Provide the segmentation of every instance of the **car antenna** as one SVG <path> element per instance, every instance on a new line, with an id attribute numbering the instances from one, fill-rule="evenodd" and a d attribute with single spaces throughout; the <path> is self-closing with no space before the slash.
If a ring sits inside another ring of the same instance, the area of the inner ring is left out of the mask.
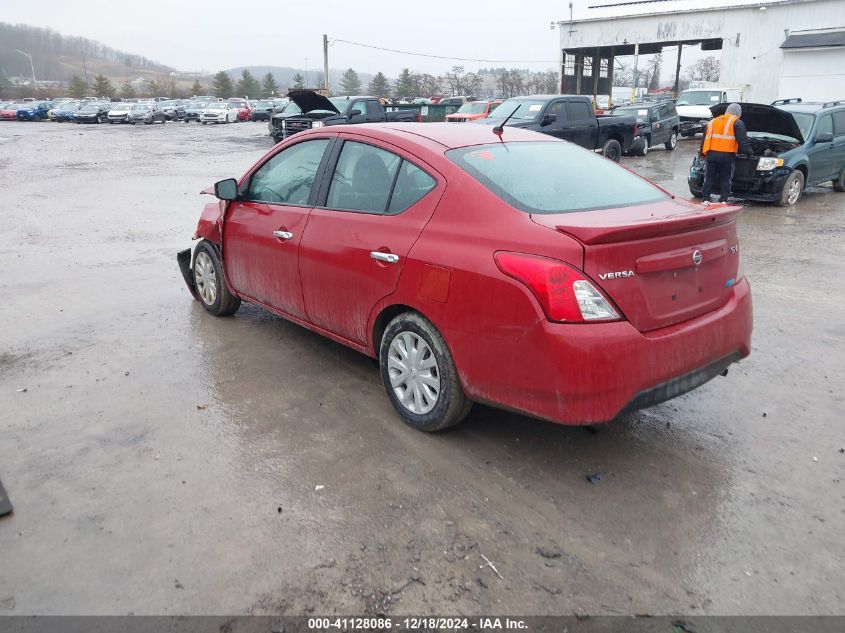
<path id="1" fill-rule="evenodd" d="M 501 123 L 493 128 L 493 133 L 501 138 L 503 131 L 503 129 L 506 124 L 519 108 L 521 104 L 518 104 L 513 110 Z"/>

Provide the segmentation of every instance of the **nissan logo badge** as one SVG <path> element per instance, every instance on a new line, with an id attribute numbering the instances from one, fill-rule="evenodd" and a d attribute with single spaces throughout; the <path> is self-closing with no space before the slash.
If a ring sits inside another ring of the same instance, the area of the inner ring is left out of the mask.
<path id="1" fill-rule="evenodd" d="M 695 266 L 696 266 L 700 265 L 703 259 L 702 254 L 700 250 L 695 250 L 692 256 L 692 260 Z"/>

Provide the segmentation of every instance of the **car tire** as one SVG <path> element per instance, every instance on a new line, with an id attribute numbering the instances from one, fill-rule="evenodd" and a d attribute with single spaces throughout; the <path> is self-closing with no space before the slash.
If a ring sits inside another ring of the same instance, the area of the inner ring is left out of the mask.
<path id="1" fill-rule="evenodd" d="M 429 320 L 416 312 L 404 312 L 390 321 L 381 339 L 379 351 L 380 375 L 389 399 L 405 423 L 417 430 L 428 432 L 436 432 L 457 424 L 465 418 L 472 406 L 472 402 L 465 396 L 450 352 L 441 334 Z M 407 370 L 408 378 L 402 380 L 403 368 Z M 409 347 L 414 350 L 412 359 Z M 404 402 L 406 393 L 408 402 Z"/>
<path id="2" fill-rule="evenodd" d="M 844 166 L 841 172 L 840 171 L 839 177 L 833 180 L 832 184 L 834 191 L 841 192 L 845 192 L 845 168 Z"/>
<path id="3" fill-rule="evenodd" d="M 621 144 L 615 139 L 608 139 L 602 147 L 601 155 L 615 162 L 619 162 L 622 152 Z"/>
<path id="4" fill-rule="evenodd" d="M 777 206 L 792 206 L 798 202 L 802 194 L 804 186 L 804 178 L 803 173 L 796 168 L 787 178 L 782 189 L 780 196 L 777 202 Z"/>
<path id="5" fill-rule="evenodd" d="M 196 295 L 204 309 L 215 316 L 228 316 L 234 314 L 240 306 L 242 300 L 230 292 L 222 271 L 222 266 L 216 247 L 206 240 L 202 240 L 197 246 L 194 253 L 192 272 Z"/>
<path id="6" fill-rule="evenodd" d="M 643 147 L 639 150 L 638 155 L 644 157 L 648 154 L 650 147 L 650 137 L 646 136 L 644 139 Z"/>
<path id="7" fill-rule="evenodd" d="M 672 151 L 676 148 L 678 139 L 678 132 L 675 130 L 673 130 L 670 137 L 670 140 L 664 144 L 665 150 Z"/>

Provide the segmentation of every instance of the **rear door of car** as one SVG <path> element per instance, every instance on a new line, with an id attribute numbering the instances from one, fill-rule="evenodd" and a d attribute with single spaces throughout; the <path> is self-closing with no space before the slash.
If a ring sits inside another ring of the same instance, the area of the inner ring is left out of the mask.
<path id="1" fill-rule="evenodd" d="M 568 132 L 567 139 L 578 145 L 590 149 L 596 149 L 598 134 L 598 124 L 594 113 L 589 103 L 585 99 L 566 100 L 566 116 L 568 124 Z"/>
<path id="2" fill-rule="evenodd" d="M 835 135 L 833 117 L 831 113 L 825 113 L 820 116 L 808 148 L 809 168 L 808 181 L 815 183 L 831 180 L 841 167 L 841 163 L 837 166 L 835 147 Z M 834 141 L 820 143 L 815 140 L 818 135 L 824 133 L 834 133 Z"/>
<path id="3" fill-rule="evenodd" d="M 652 124 L 652 146 L 665 143 L 668 139 L 666 120 L 664 115 L 665 111 L 660 105 L 654 105 L 650 110 L 650 117 Z"/>
<path id="4" fill-rule="evenodd" d="M 365 136 L 349 134 L 335 148 L 321 186 L 316 207 L 312 210 L 300 247 L 299 265 L 306 313 L 311 322 L 337 336 L 360 345 L 368 343 L 367 322 L 376 303 L 394 291 L 407 256 L 434 211 L 445 188 L 445 180 L 429 166 L 400 149 Z"/>

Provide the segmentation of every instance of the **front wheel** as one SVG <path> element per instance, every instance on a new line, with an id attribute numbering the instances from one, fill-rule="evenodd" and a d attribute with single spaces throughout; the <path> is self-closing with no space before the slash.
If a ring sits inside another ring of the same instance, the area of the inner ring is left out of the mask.
<path id="1" fill-rule="evenodd" d="M 619 162 L 622 151 L 620 143 L 614 139 L 608 139 L 603 146 L 601 154 L 605 157 L 615 162 Z"/>
<path id="2" fill-rule="evenodd" d="M 406 312 L 394 318 L 388 325 L 381 339 L 379 356 L 381 377 L 389 399 L 405 423 L 418 430 L 429 432 L 439 431 L 459 423 L 466 417 L 472 405 L 463 392 L 451 354 L 442 336 L 431 322 L 421 315 L 413 312 Z"/>
<path id="3" fill-rule="evenodd" d="M 231 293 L 223 276 L 221 263 L 215 247 L 204 239 L 197 245 L 194 256 L 193 276 L 196 293 L 204 309 L 215 316 L 228 316 L 237 311 L 241 302 L 240 298 Z"/>
<path id="4" fill-rule="evenodd" d="M 666 150 L 671 151 L 675 149 L 677 145 L 678 135 L 677 131 L 673 130 L 669 141 L 664 144 Z"/>
<path id="5" fill-rule="evenodd" d="M 790 206 L 796 204 L 800 198 L 802 194 L 804 186 L 804 177 L 802 172 L 796 169 L 787 177 L 777 203 L 780 206 Z"/>

